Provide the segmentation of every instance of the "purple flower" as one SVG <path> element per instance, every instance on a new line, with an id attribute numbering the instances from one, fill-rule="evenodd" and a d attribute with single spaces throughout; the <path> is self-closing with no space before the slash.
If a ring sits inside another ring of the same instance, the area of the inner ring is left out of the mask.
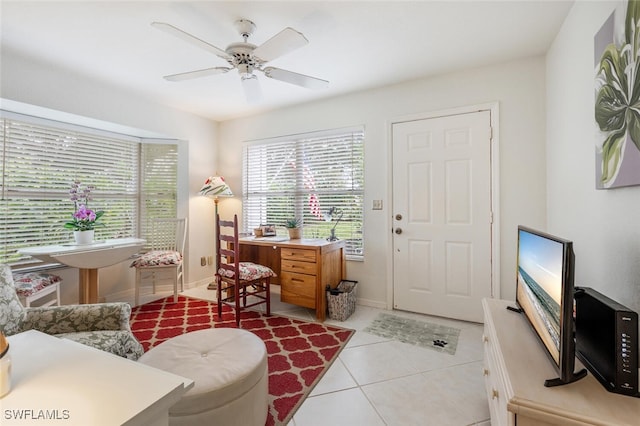
<path id="1" fill-rule="evenodd" d="M 103 226 L 102 224 L 95 222 L 103 216 L 104 212 L 102 211 L 95 211 L 87 207 L 88 203 L 92 200 L 91 192 L 97 188 L 93 185 L 85 185 L 84 189 L 81 186 L 81 182 L 76 180 L 72 184 L 69 193 L 70 198 L 74 205 L 74 212 L 72 215 L 72 220 L 65 223 L 64 227 L 67 229 L 72 229 L 76 231 L 92 230 L 96 226 Z"/>
<path id="2" fill-rule="evenodd" d="M 78 209 L 73 215 L 73 217 L 79 220 L 84 220 L 95 221 L 96 219 L 96 215 L 94 211 L 90 209 L 89 209 L 84 205 L 80 205 Z"/>

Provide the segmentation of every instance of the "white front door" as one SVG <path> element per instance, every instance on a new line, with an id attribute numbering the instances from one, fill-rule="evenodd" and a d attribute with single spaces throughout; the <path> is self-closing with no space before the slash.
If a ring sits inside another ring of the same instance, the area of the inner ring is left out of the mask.
<path id="1" fill-rule="evenodd" d="M 397 309 L 471 321 L 482 322 L 481 298 L 491 297 L 492 275 L 491 226 L 491 132 L 489 111 L 475 112 L 396 123 L 392 124 L 393 182 L 393 306 Z"/>

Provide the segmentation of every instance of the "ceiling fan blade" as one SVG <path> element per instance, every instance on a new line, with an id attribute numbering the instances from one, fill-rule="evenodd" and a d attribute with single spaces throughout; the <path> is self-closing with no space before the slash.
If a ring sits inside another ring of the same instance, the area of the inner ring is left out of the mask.
<path id="1" fill-rule="evenodd" d="M 259 46 L 254 49 L 253 54 L 263 62 L 267 62 L 286 54 L 307 44 L 308 41 L 303 34 L 289 27 L 288 27 L 283 30 Z"/>
<path id="2" fill-rule="evenodd" d="M 241 79 L 246 98 L 249 103 L 253 103 L 259 101 L 262 97 L 262 95 L 258 79 L 254 74 L 249 76 L 242 76 Z"/>
<path id="3" fill-rule="evenodd" d="M 170 75 L 165 76 L 164 79 L 170 81 L 174 82 L 203 77 L 211 75 L 220 74 L 225 73 L 232 69 L 227 67 L 213 67 L 215 68 L 210 68 L 199 70 L 181 73 Z"/>
<path id="4" fill-rule="evenodd" d="M 151 25 L 160 30 L 183 40 L 193 45 L 206 50 L 216 55 L 225 60 L 230 59 L 230 56 L 223 50 L 184 31 L 170 24 L 161 22 L 152 22 Z"/>
<path id="5" fill-rule="evenodd" d="M 267 77 L 303 87 L 311 89 L 320 89 L 328 87 L 329 83 L 328 81 L 313 77 L 273 67 L 266 67 L 263 71 Z"/>

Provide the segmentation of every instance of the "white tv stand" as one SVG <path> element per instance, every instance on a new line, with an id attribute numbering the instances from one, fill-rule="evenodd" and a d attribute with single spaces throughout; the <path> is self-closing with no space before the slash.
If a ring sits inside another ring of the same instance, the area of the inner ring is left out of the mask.
<path id="1" fill-rule="evenodd" d="M 492 299 L 483 299 L 484 319 L 484 368 L 485 384 L 488 397 L 492 426 L 603 425 L 631 425 L 636 426 L 640 424 L 640 399 L 607 392 L 601 384 L 589 373 L 587 377 L 570 384 L 550 388 L 544 387 L 544 380 L 558 376 L 543 346 L 522 314 L 507 310 L 507 306 L 515 306 L 514 302 Z M 576 360 L 576 371 L 583 367 L 580 361 Z"/>

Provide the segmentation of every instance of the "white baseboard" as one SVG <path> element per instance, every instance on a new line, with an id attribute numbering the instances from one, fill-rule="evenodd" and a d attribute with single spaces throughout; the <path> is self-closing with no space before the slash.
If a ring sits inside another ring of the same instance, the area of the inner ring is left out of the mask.
<path id="1" fill-rule="evenodd" d="M 99 302 L 124 302 L 128 303 L 132 306 L 134 306 L 135 300 L 135 288 L 131 288 L 120 291 L 99 297 Z M 170 295 L 173 291 L 173 284 L 163 284 L 161 285 L 156 285 L 156 293 Z M 207 285 L 213 280 L 210 279 L 206 279 L 191 283 L 185 283 L 184 290 Z M 146 285 L 142 288 L 143 292 L 140 295 L 148 296 L 146 290 L 151 286 Z M 178 292 L 182 291 L 178 286 Z M 140 298 L 144 300 L 144 297 Z"/>
<path id="2" fill-rule="evenodd" d="M 371 307 L 386 310 L 387 308 L 386 303 L 384 302 L 367 299 L 359 298 L 357 298 L 356 304 L 359 305 Z"/>
<path id="3" fill-rule="evenodd" d="M 185 289 L 190 289 L 192 288 L 204 286 L 210 284 L 210 283 L 215 281 L 214 278 L 206 278 L 194 282 L 192 283 L 185 284 Z"/>

